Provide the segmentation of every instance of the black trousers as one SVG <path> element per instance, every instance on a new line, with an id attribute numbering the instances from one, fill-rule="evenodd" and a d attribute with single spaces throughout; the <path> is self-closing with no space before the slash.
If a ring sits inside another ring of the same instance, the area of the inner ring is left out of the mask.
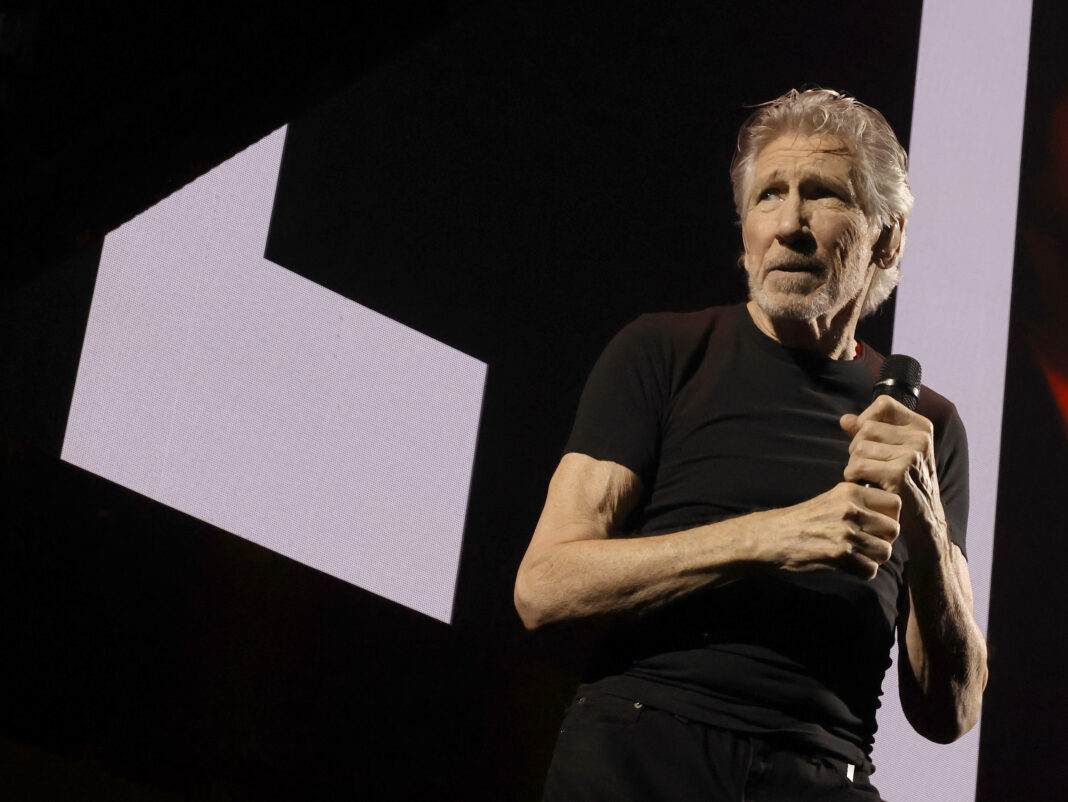
<path id="1" fill-rule="evenodd" d="M 828 757 L 784 749 L 762 738 L 708 726 L 617 696 L 599 694 L 576 697 L 564 719 L 546 780 L 544 802 L 685 802 L 700 800 L 718 802 L 880 802 L 880 796 L 859 768 L 852 769 L 844 762 Z"/>

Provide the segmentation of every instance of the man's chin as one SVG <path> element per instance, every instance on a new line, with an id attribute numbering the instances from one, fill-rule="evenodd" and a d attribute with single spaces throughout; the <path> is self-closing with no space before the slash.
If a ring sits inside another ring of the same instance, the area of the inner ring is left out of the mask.
<path id="1" fill-rule="evenodd" d="M 774 320 L 790 320 L 803 321 L 812 320 L 829 312 L 831 307 L 829 295 L 823 287 L 812 294 L 780 292 L 769 292 L 751 287 L 751 298 L 766 316 Z"/>

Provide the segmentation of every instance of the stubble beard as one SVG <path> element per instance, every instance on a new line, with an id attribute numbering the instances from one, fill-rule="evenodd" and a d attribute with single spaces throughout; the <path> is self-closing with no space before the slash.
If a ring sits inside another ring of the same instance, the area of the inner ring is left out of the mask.
<path id="1" fill-rule="evenodd" d="M 764 282 L 750 271 L 748 277 L 750 297 L 770 319 L 808 321 L 836 312 L 850 300 L 858 297 L 864 288 L 865 272 L 853 265 L 827 269 L 828 278 L 813 292 L 804 292 L 806 285 L 812 282 L 811 274 L 800 274 L 797 279 L 786 279 L 781 275 L 777 277 L 780 289 L 773 293 L 766 290 Z"/>

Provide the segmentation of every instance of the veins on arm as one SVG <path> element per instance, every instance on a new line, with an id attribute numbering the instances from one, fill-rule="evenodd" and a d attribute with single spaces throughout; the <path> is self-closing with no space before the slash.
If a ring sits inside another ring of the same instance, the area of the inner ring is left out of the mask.
<path id="1" fill-rule="evenodd" d="M 930 740 L 940 743 L 950 743 L 970 730 L 977 721 L 988 676 L 986 642 L 974 619 L 972 589 L 966 560 L 956 544 L 950 544 L 945 554 L 936 561 L 910 562 L 906 567 L 907 586 L 901 600 L 899 614 L 899 683 L 902 706 L 907 718 L 916 730 Z"/>

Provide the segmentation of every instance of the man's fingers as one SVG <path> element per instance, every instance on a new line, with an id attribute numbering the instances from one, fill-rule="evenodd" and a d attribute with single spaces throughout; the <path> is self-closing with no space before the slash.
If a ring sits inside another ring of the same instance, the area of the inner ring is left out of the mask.
<path id="1" fill-rule="evenodd" d="M 861 510 L 861 518 L 857 522 L 863 524 L 867 520 L 864 516 L 864 512 L 875 513 L 883 517 L 891 519 L 895 522 L 901 507 L 901 499 L 897 494 L 887 491 L 880 487 L 869 487 L 861 486 L 851 480 L 839 485 L 849 493 L 853 501 Z"/>
<path id="2" fill-rule="evenodd" d="M 867 533 L 892 542 L 899 533 L 898 519 L 901 507 L 901 499 L 897 494 L 888 492 L 880 487 L 867 487 L 848 482 L 843 484 L 851 496 L 852 512 L 849 517 L 862 533 Z"/>
<path id="3" fill-rule="evenodd" d="M 859 426 L 859 416 L 854 414 L 846 414 L 841 417 L 839 422 L 840 426 L 850 438 L 854 437 Z"/>
<path id="4" fill-rule="evenodd" d="M 894 463 L 880 460 L 872 460 L 852 457 L 843 471 L 844 480 L 851 483 L 876 485 L 881 489 L 892 492 L 894 486 L 890 483 L 894 476 Z"/>
<path id="5" fill-rule="evenodd" d="M 871 440 L 857 440 L 852 443 L 850 449 L 851 457 L 882 461 L 890 461 L 900 456 L 901 451 L 900 446 Z"/>
<path id="6" fill-rule="evenodd" d="M 868 420 L 876 420 L 895 425 L 908 425 L 915 417 L 922 417 L 888 395 L 880 395 L 874 399 L 867 409 L 862 412 L 860 416 L 862 423 Z"/>
<path id="7" fill-rule="evenodd" d="M 869 483 L 890 494 L 900 502 L 899 494 L 903 485 L 904 478 L 916 461 L 915 455 L 908 453 L 900 453 L 895 457 L 888 460 L 851 457 L 843 472 L 843 477 L 846 482 L 862 484 Z"/>
<path id="8" fill-rule="evenodd" d="M 874 442 L 892 445 L 905 445 L 909 438 L 912 431 L 907 427 L 871 419 L 865 420 L 861 419 L 850 444 L 850 453 L 853 453 L 861 442 Z"/>
<path id="9" fill-rule="evenodd" d="M 855 533 L 849 538 L 855 550 L 868 556 L 881 564 L 890 558 L 893 543 L 896 539 L 899 530 L 896 522 L 881 515 L 882 520 L 878 524 Z"/>
<path id="10" fill-rule="evenodd" d="M 783 511 L 787 525 L 786 529 L 793 537 L 783 538 L 778 563 L 786 570 L 804 571 L 835 568 L 868 580 L 875 576 L 880 566 L 889 560 L 900 529 L 897 519 L 901 502 L 900 498 L 877 487 L 865 487 L 843 481 L 824 494 Z"/>
<path id="11" fill-rule="evenodd" d="M 861 533 L 853 537 L 852 549 L 849 554 L 839 562 L 840 568 L 866 580 L 874 579 L 880 566 L 888 561 L 892 554 L 892 545 L 884 540 L 867 536 Z"/>
<path id="12" fill-rule="evenodd" d="M 846 572 L 864 580 L 869 581 L 876 577 L 881 564 L 861 554 L 856 554 L 849 560 L 843 561 L 839 567 Z"/>
<path id="13" fill-rule="evenodd" d="M 868 512 L 862 519 L 859 525 L 861 530 L 859 534 L 874 537 L 884 542 L 891 543 L 899 536 L 900 528 L 897 518 L 880 512 Z"/>

